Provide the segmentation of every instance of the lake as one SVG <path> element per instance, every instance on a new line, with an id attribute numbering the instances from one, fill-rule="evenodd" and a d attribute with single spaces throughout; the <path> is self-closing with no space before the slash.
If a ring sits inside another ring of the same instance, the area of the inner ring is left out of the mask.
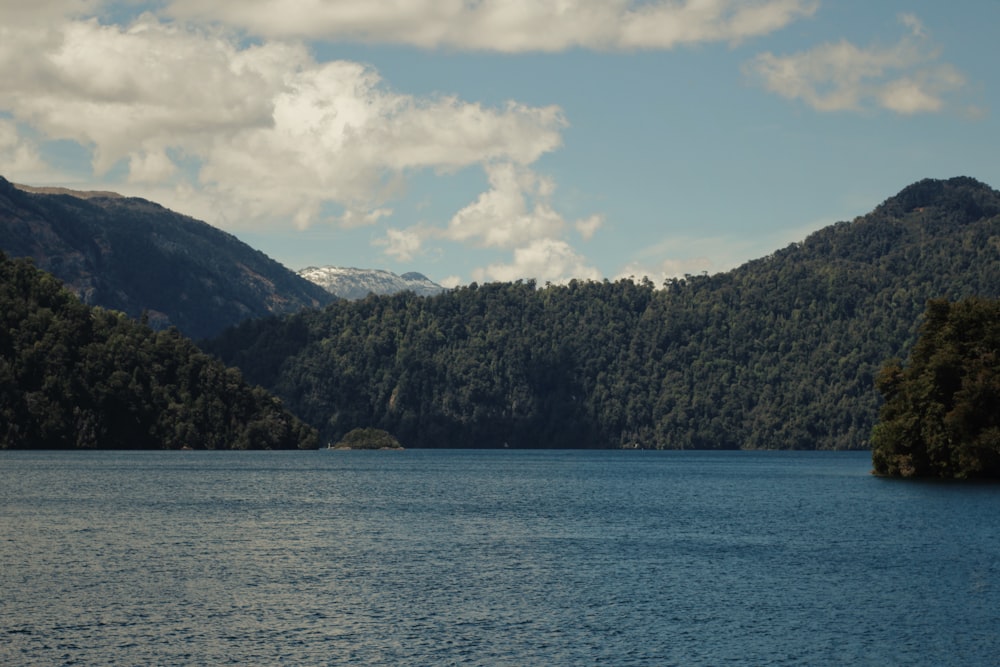
<path id="1" fill-rule="evenodd" d="M 869 453 L 411 450 L 400 452 L 0 452 L 0 663 L 31 665 L 336 665 L 1000 665 L 1000 485 L 893 481 L 871 477 Z"/>

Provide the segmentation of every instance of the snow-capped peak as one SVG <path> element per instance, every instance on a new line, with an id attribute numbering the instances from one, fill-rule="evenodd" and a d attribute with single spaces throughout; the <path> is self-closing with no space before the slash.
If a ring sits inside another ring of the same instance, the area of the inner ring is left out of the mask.
<path id="1" fill-rule="evenodd" d="M 310 266 L 297 272 L 300 276 L 322 287 L 332 294 L 345 299 L 361 299 L 372 293 L 379 295 L 386 295 L 406 291 L 411 291 L 419 295 L 430 296 L 446 290 L 418 272 L 408 272 L 401 276 L 387 270 L 329 266 L 319 267 Z"/>

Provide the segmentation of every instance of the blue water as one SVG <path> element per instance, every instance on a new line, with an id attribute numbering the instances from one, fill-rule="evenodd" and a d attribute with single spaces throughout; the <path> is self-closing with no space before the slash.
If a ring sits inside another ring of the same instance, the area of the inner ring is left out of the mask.
<path id="1" fill-rule="evenodd" d="M 1000 665 L 1000 486 L 890 481 L 872 477 L 867 453 L 788 453 L 429 451 L 398 452 L 0 452 L 0 664 L 42 665 L 362 664 L 411 665 Z"/>

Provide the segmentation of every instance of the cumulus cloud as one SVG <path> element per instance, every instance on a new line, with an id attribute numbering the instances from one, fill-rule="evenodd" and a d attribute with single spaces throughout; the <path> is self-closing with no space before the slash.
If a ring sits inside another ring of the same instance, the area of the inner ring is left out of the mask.
<path id="1" fill-rule="evenodd" d="M 129 169 L 128 180 L 132 183 L 157 183 L 169 180 L 177 172 L 177 166 L 165 152 L 161 150 L 139 151 L 131 153 L 129 159 Z"/>
<path id="2" fill-rule="evenodd" d="M 534 278 L 543 282 L 562 283 L 574 278 L 597 280 L 601 278 L 600 272 L 593 267 L 564 240 L 549 238 L 543 238 L 532 241 L 524 247 L 516 248 L 513 253 L 513 262 L 506 264 L 492 264 L 485 268 L 473 272 L 473 278 L 478 281 L 511 281 L 524 278 Z"/>
<path id="3" fill-rule="evenodd" d="M 103 173 L 117 161 L 140 151 L 162 151 L 168 145 L 197 149 L 200 141 L 212 134 L 268 124 L 270 115 L 270 101 L 259 93 L 281 85 L 284 74 L 278 62 L 298 64 L 306 57 L 304 52 L 276 45 L 239 50 L 231 43 L 206 34 L 165 25 L 148 16 L 130 26 L 102 25 L 95 20 L 68 22 L 45 31 L 24 30 L 11 34 L 6 49 L 0 52 L 0 71 L 7 82 L 4 104 L 12 113 L 52 138 L 73 140 L 93 147 L 95 170 Z M 22 53 L 34 53 L 35 57 L 24 59 Z"/>
<path id="4" fill-rule="evenodd" d="M 386 254 L 400 261 L 410 261 L 418 254 L 423 244 L 423 236 L 417 228 L 405 229 L 398 229 L 390 228 L 383 239 L 377 240 L 376 244 L 384 247 Z"/>
<path id="5" fill-rule="evenodd" d="M 38 147 L 31 141 L 21 136 L 14 122 L 0 117 L 0 160 L 3 164 L 6 174 L 29 172 L 43 169 L 45 164 L 38 152 Z"/>
<path id="6" fill-rule="evenodd" d="M 473 274 L 476 280 L 490 279 L 505 280 L 532 278 L 556 282 L 574 277 L 590 278 L 597 274 L 571 247 L 566 238 L 574 229 L 585 240 L 590 239 L 604 221 L 601 215 L 594 215 L 571 223 L 552 206 L 555 183 L 526 166 L 505 162 L 484 164 L 490 188 L 457 212 L 444 227 L 423 224 L 404 229 L 389 229 L 378 244 L 384 247 L 387 254 L 401 261 L 407 261 L 418 255 L 430 241 L 447 241 L 483 248 L 510 250 L 513 258 L 510 264 L 496 264 Z"/>
<path id="7" fill-rule="evenodd" d="M 781 57 L 768 52 L 759 55 L 745 66 L 745 72 L 770 91 L 789 99 L 800 100 L 818 111 L 857 111 L 875 106 L 901 114 L 936 112 L 945 109 L 947 95 L 961 89 L 965 83 L 965 77 L 951 65 L 938 62 L 941 53 L 930 42 L 923 24 L 913 14 L 900 15 L 900 21 L 909 32 L 892 46 L 863 48 L 847 41 L 822 45 L 807 51 Z"/>
<path id="8" fill-rule="evenodd" d="M 43 172 L 48 168 L 40 154 L 37 146 L 34 142 L 21 136 L 14 122 L 0 118 L 0 164 L 4 164 L 4 177 L 19 180 L 31 180 L 33 175 Z"/>
<path id="9" fill-rule="evenodd" d="M 372 67 L 349 61 L 316 62 L 301 43 L 265 42 L 244 46 L 220 29 L 195 29 L 185 24 L 165 23 L 147 13 L 126 26 L 83 20 L 65 21 L 44 29 L 6 29 L 0 52 L 0 74 L 6 85 L 0 108 L 48 138 L 72 140 L 91 149 L 94 170 L 98 177 L 121 163 L 131 184 L 150 184 L 186 176 L 177 163 L 193 168 L 200 197 L 213 200 L 213 221 L 225 223 L 288 219 L 301 228 L 318 221 L 332 204 L 345 212 L 328 218 L 349 226 L 372 223 L 387 213 L 385 205 L 414 169 L 451 170 L 498 160 L 522 166 L 559 146 L 565 122 L 559 107 L 533 107 L 513 102 L 493 108 L 451 97 L 415 97 L 390 90 Z"/>
<path id="10" fill-rule="evenodd" d="M 39 27 L 49 26 L 53 20 L 61 19 L 70 16 L 75 17 L 92 15 L 101 5 L 105 4 L 105 0 L 5 0 L 0 5 L 0 35 L 5 28 L 32 26 Z"/>
<path id="11" fill-rule="evenodd" d="M 397 0 L 172 0 L 165 11 L 176 18 L 210 20 L 240 27 L 256 35 L 275 37 L 350 39 L 362 42 L 406 44 L 423 48 L 445 48 L 507 52 L 560 51 L 573 48 L 616 49 L 668 49 L 683 45 L 710 42 L 734 42 L 772 32 L 816 11 L 818 0 L 477 0 L 412 0 L 404 3 Z"/>
<path id="12" fill-rule="evenodd" d="M 457 212 L 441 236 L 450 240 L 463 242 L 468 240 L 482 247 L 512 248 L 532 240 L 554 236 L 561 233 L 566 224 L 562 216 L 553 209 L 549 201 L 553 186 L 551 181 L 539 177 L 531 170 L 508 163 L 486 165 L 490 189 L 480 195 L 476 201 Z"/>

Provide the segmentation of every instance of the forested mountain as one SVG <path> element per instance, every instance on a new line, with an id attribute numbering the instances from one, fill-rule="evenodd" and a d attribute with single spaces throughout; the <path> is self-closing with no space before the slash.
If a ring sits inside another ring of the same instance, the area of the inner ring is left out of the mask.
<path id="1" fill-rule="evenodd" d="M 137 319 L 145 311 L 155 329 L 174 325 L 189 337 L 208 337 L 247 318 L 289 313 L 330 303 L 332 295 L 225 232 L 142 199 L 123 197 L 107 192 L 78 193 L 61 189 L 21 188 L 0 178 L 0 249 L 12 257 L 33 257 L 37 267 L 55 275 L 86 303 L 121 311 Z"/>
<path id="2" fill-rule="evenodd" d="M 873 379 L 886 359 L 904 356 L 913 342 L 928 298 L 1000 297 L 1000 193 L 968 177 L 916 182 L 863 217 L 822 229 L 803 241 L 722 274 L 671 281 L 659 288 L 648 281 L 582 282 L 538 287 L 530 282 L 470 285 L 432 298 L 406 294 L 335 303 L 322 310 L 244 323 L 209 344 L 210 350 L 283 398 L 290 409 L 320 430 L 322 440 L 335 442 L 354 427 L 377 427 L 391 432 L 407 447 L 501 447 L 785 448 L 802 449 L 867 448 L 880 403 Z"/>
<path id="3" fill-rule="evenodd" d="M 301 423 L 261 388 L 248 385 L 237 371 L 204 354 L 174 329 L 157 332 L 117 312 L 84 305 L 54 277 L 35 268 L 28 259 L 10 260 L 0 251 L 0 448 L 215 449 L 316 448 L 316 432 Z"/>
<path id="4" fill-rule="evenodd" d="M 429 296 L 443 292 L 445 288 L 435 283 L 421 273 L 409 272 L 401 276 L 387 270 L 346 267 L 325 266 L 323 267 L 308 267 L 299 271 L 299 275 L 322 287 L 335 296 L 347 299 L 361 299 L 371 294 L 382 295 L 389 295 L 405 291 L 411 291 L 419 295 Z"/>

